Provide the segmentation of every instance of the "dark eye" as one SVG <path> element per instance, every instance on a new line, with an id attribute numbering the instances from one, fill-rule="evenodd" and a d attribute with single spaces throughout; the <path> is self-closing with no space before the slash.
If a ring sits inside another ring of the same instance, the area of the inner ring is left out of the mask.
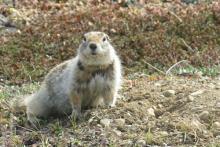
<path id="1" fill-rule="evenodd" d="M 83 41 L 86 42 L 87 41 L 86 37 L 83 37 Z"/>
<path id="2" fill-rule="evenodd" d="M 106 41 L 106 37 L 104 37 L 103 40 L 104 43 Z"/>

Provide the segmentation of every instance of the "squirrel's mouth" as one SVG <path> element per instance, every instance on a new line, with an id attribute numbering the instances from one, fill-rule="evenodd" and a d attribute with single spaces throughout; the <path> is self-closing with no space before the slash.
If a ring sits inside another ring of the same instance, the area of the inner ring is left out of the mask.
<path id="1" fill-rule="evenodd" d="M 91 52 L 92 55 L 97 55 L 97 53 L 95 52 Z"/>

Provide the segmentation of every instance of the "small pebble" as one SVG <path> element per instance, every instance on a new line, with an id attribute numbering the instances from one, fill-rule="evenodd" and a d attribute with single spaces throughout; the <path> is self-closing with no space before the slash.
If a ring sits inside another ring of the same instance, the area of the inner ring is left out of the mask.
<path id="1" fill-rule="evenodd" d="M 166 90 L 168 91 L 164 91 L 163 94 L 165 97 L 170 97 L 174 96 L 176 92 L 173 90 Z"/>
<path id="2" fill-rule="evenodd" d="M 120 126 L 124 126 L 125 124 L 125 119 L 120 118 L 118 119 L 113 120 L 115 121 L 116 125 Z"/>
<path id="3" fill-rule="evenodd" d="M 189 95 L 187 100 L 190 102 L 193 102 L 194 101 L 194 97 L 190 95 Z"/>
<path id="4" fill-rule="evenodd" d="M 125 146 L 132 146 L 133 144 L 134 143 L 130 140 L 124 140 L 126 141 L 122 141 L 124 142 L 120 145 Z"/>
<path id="5" fill-rule="evenodd" d="M 196 96 L 200 95 L 204 93 L 204 90 L 199 90 L 190 94 L 192 96 Z"/>
<path id="6" fill-rule="evenodd" d="M 220 102 L 216 102 L 215 106 L 217 106 L 215 107 L 220 109 Z"/>
<path id="7" fill-rule="evenodd" d="M 153 116 L 155 116 L 155 113 L 153 108 L 148 108 L 147 111 L 148 115 Z"/>
<path id="8" fill-rule="evenodd" d="M 142 139 L 138 140 L 137 139 L 136 145 L 141 146 L 145 146 L 146 145 L 146 141 Z"/>
<path id="9" fill-rule="evenodd" d="M 113 130 L 113 131 L 117 136 L 121 136 L 122 134 L 122 132 L 118 130 Z"/>
<path id="10" fill-rule="evenodd" d="M 161 87 L 161 83 L 155 83 L 154 85 L 157 87 Z"/>
<path id="11" fill-rule="evenodd" d="M 158 104 L 159 109 L 160 108 L 163 108 L 163 105 L 162 104 Z"/>
<path id="12" fill-rule="evenodd" d="M 217 87 L 212 83 L 208 84 L 208 87 L 212 88 L 210 89 L 215 89 Z"/>
<path id="13" fill-rule="evenodd" d="M 100 122 L 101 125 L 105 127 L 109 127 L 110 125 L 111 120 L 109 119 L 101 119 Z"/>
<path id="14" fill-rule="evenodd" d="M 213 124 L 213 128 L 216 129 L 220 129 L 220 122 L 214 122 Z"/>
<path id="15" fill-rule="evenodd" d="M 158 133 L 163 136 L 168 136 L 169 135 L 167 131 L 162 131 Z"/>
<path id="16" fill-rule="evenodd" d="M 200 119 L 206 122 L 208 122 L 210 117 L 210 113 L 208 111 L 204 111 L 200 113 L 199 116 Z"/>

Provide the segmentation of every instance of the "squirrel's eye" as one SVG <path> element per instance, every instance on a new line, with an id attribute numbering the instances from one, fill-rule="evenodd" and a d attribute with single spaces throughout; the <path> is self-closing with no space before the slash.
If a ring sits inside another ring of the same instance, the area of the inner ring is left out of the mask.
<path id="1" fill-rule="evenodd" d="M 103 40 L 104 43 L 106 41 L 106 37 L 104 37 Z"/>
<path id="2" fill-rule="evenodd" d="M 86 42 L 87 41 L 86 37 L 83 37 L 83 41 Z"/>

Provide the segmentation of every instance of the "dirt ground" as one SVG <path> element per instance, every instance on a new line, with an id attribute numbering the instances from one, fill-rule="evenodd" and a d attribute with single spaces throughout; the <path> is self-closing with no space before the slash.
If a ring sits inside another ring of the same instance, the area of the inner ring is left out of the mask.
<path id="1" fill-rule="evenodd" d="M 25 114 L 13 115 L 9 109 L 7 104 L 11 99 L 12 95 L 8 94 L 8 98 L 0 101 L 0 146 L 17 146 L 21 145 L 40 146 L 126 146 L 124 147 L 133 146 L 197 146 L 220 147 L 220 78 L 196 77 L 191 76 L 179 77 L 150 76 L 143 74 L 133 74 L 125 77 L 124 83 L 119 96 L 116 107 L 112 108 L 102 108 L 87 110 L 84 114 L 84 118 L 78 122 L 72 121 L 67 118 L 59 119 L 54 119 L 43 123 L 39 129 L 32 128 L 28 125 Z M 9 87 L 2 86 L 0 91 L 4 93 Z M 10 92 L 19 93 L 20 88 L 15 88 Z"/>

